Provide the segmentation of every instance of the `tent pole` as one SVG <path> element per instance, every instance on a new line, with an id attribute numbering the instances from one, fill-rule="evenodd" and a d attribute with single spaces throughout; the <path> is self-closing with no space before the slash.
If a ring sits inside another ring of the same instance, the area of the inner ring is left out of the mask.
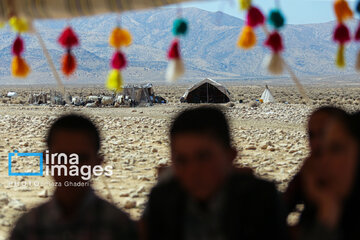
<path id="1" fill-rule="evenodd" d="M 284 61 L 284 64 L 287 70 L 295 84 L 302 97 L 307 105 L 310 105 L 310 99 L 306 93 L 306 92 L 303 86 L 300 82 L 298 78 L 297 77 L 294 72 L 288 64 Z"/>
<path id="2" fill-rule="evenodd" d="M 52 72 L 57 82 L 57 85 L 59 89 L 63 95 L 66 102 L 65 92 L 65 88 L 58 73 L 56 69 L 53 61 L 51 57 L 41 36 L 35 27 L 34 26 L 34 31 L 37 38 L 45 56 Z"/>
<path id="3" fill-rule="evenodd" d="M 209 94 L 208 90 L 209 84 L 207 82 L 207 103 L 209 103 Z"/>

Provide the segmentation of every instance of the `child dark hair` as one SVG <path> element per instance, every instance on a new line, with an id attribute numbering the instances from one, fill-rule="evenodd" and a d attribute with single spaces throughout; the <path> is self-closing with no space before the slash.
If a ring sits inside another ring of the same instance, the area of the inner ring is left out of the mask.
<path id="1" fill-rule="evenodd" d="M 358 142 L 360 141 L 359 130 L 360 125 L 359 124 L 359 113 L 351 114 L 348 113 L 343 110 L 339 109 L 338 111 L 333 112 L 333 119 L 339 121 L 344 127 L 348 134 L 349 134 Z"/>
<path id="2" fill-rule="evenodd" d="M 320 107 L 316 109 L 315 109 L 311 115 L 318 113 L 326 113 L 333 114 L 340 113 L 344 113 L 344 110 L 340 108 L 333 106 L 322 106 Z"/>
<path id="3" fill-rule="evenodd" d="M 309 117 L 310 120 L 313 116 L 314 116 L 318 114 L 327 114 L 333 116 L 343 116 L 347 114 L 346 111 L 340 108 L 333 106 L 321 106 L 313 111 Z"/>
<path id="4" fill-rule="evenodd" d="M 351 116 L 352 118 L 352 125 L 354 129 L 353 130 L 354 134 L 360 143 L 360 111 L 355 113 Z"/>
<path id="5" fill-rule="evenodd" d="M 177 134 L 188 133 L 203 134 L 207 134 L 213 137 L 226 147 L 231 147 L 231 141 L 230 130 L 229 126 L 228 121 L 225 115 L 220 109 L 213 107 L 205 106 L 207 107 L 201 107 L 188 109 L 180 113 L 175 119 L 172 124 L 170 128 L 170 139 L 173 139 Z"/>
<path id="6" fill-rule="evenodd" d="M 64 115 L 60 117 L 53 123 L 48 131 L 47 137 L 46 140 L 47 146 L 50 147 L 53 139 L 57 131 L 65 130 L 69 130 L 79 132 L 83 132 L 87 134 L 94 140 L 94 144 L 96 152 L 98 152 L 100 148 L 100 134 L 98 129 L 94 123 L 88 118 L 84 116 L 76 114 L 67 114 L 69 115 Z"/>

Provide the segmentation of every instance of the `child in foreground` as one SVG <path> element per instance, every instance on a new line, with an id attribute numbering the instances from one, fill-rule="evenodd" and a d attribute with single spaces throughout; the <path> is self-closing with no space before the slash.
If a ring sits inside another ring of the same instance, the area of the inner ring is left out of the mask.
<path id="1" fill-rule="evenodd" d="M 202 240 L 235 239 L 287 239 L 286 224 L 284 210 L 279 200 L 279 194 L 272 183 L 259 179 L 250 174 L 234 169 L 233 162 L 237 155 L 237 149 L 231 144 L 230 130 L 228 122 L 224 114 L 219 109 L 211 107 L 201 107 L 193 109 L 186 110 L 178 115 L 171 125 L 170 132 L 172 165 L 174 173 L 172 177 L 161 181 L 152 190 L 142 220 L 144 228 L 144 237 L 149 240 L 166 239 Z"/>
<path id="2" fill-rule="evenodd" d="M 94 192 L 90 183 L 90 179 L 84 178 L 83 173 L 76 176 L 66 176 L 57 171 L 53 177 L 57 185 L 54 195 L 51 200 L 33 209 L 21 217 L 16 224 L 9 239 L 14 240 L 32 239 L 30 240 L 43 239 L 118 239 L 130 240 L 137 239 L 136 227 L 126 214 L 115 206 L 100 198 Z M 100 146 L 100 135 L 98 129 L 90 120 L 83 116 L 70 114 L 61 117 L 54 122 L 48 131 L 47 144 L 50 155 L 63 153 L 69 156 L 76 153 L 79 157 L 78 167 L 89 166 L 99 168 L 103 160 L 102 156 L 99 154 Z M 68 184 L 70 183 L 82 183 L 80 184 Z"/>

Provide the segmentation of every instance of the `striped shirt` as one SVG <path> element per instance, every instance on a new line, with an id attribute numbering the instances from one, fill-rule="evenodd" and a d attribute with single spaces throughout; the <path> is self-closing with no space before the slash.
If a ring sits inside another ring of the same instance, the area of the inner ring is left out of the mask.
<path id="1" fill-rule="evenodd" d="M 101 240 L 115 239 L 130 240 L 137 239 L 137 234 L 135 224 L 130 220 L 128 216 L 119 209 L 97 196 L 91 191 L 85 199 L 79 210 L 69 219 L 64 218 L 59 206 L 54 198 L 48 202 L 43 204 L 20 217 L 11 233 L 10 240 L 21 240 L 23 239 L 34 240 L 47 239 L 45 240 L 84 239 L 103 239 Z"/>

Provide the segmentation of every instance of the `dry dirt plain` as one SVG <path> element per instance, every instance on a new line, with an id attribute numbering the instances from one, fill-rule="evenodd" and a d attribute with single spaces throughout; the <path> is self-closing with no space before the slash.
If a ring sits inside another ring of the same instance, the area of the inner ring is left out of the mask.
<path id="1" fill-rule="evenodd" d="M 52 193 L 51 179 L 43 177 L 8 177 L 8 153 L 17 150 L 21 152 L 42 152 L 45 148 L 44 137 L 49 126 L 56 117 L 65 113 L 74 112 L 88 115 L 97 123 L 102 132 L 103 143 L 102 151 L 105 156 L 105 165 L 110 164 L 115 168 L 112 178 L 100 177 L 93 179 L 94 187 L 101 196 L 108 199 L 112 197 L 115 204 L 127 211 L 133 219 L 138 219 L 144 208 L 147 195 L 156 181 L 156 166 L 169 163 L 168 141 L 167 130 L 173 116 L 184 108 L 196 106 L 188 104 L 180 104 L 178 100 L 187 88 L 186 86 L 171 87 L 167 86 L 154 87 L 156 94 L 165 97 L 169 102 L 168 104 L 137 108 L 90 108 L 66 106 L 38 106 L 25 104 L 29 93 L 48 91 L 50 88 L 20 88 L 2 87 L 0 92 L 2 96 L 12 89 L 21 95 L 16 99 L 10 100 L 5 97 L 0 97 L 0 239 L 5 239 L 17 218 L 27 210 L 49 199 Z M 233 98 L 231 103 L 221 105 L 231 121 L 233 141 L 240 153 L 235 164 L 252 167 L 257 175 L 275 182 L 280 190 L 284 190 L 288 182 L 297 171 L 308 153 L 305 126 L 307 117 L 312 110 L 318 106 L 331 104 L 341 106 L 351 111 L 360 110 L 360 87 L 326 87 L 310 86 L 306 89 L 312 101 L 310 105 L 304 105 L 295 88 L 288 86 L 274 86 L 270 88 L 278 103 L 257 105 L 253 101 L 261 96 L 264 86 L 237 86 L 233 84 L 228 86 Z M 97 87 L 74 87 L 67 90 L 74 95 L 81 92 L 85 95 L 107 93 L 104 89 Z M 28 163 L 18 162 L 19 166 L 36 167 L 36 163 Z M 21 182 L 16 186 L 12 185 L 13 182 Z"/>

